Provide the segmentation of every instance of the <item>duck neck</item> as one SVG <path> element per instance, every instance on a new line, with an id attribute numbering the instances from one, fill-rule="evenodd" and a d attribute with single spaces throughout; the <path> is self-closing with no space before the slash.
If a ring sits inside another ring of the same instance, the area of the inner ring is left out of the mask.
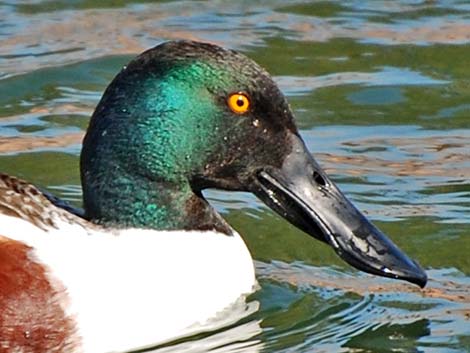
<path id="1" fill-rule="evenodd" d="M 108 180 L 98 189 L 93 188 L 84 193 L 84 204 L 86 216 L 96 223 L 111 227 L 122 228 L 140 228 L 160 230 L 214 230 L 227 234 L 231 234 L 231 228 L 200 194 L 194 193 L 187 181 L 173 182 L 155 182 L 143 176 L 134 175 L 130 176 L 125 174 Z"/>

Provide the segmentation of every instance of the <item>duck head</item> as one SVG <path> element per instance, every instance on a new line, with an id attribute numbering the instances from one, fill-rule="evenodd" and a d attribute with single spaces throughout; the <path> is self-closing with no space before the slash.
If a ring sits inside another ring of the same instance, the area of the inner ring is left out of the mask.
<path id="1" fill-rule="evenodd" d="M 126 227 L 144 227 L 169 230 L 178 229 L 194 230 L 215 229 L 230 235 L 231 229 L 203 198 L 202 190 L 208 188 L 251 192 L 284 218 L 311 236 L 328 244 L 348 263 L 361 270 L 378 275 L 406 280 L 421 286 L 426 284 L 426 274 L 417 263 L 410 259 L 354 207 L 319 166 L 307 149 L 296 127 L 293 114 L 284 96 L 267 72 L 244 55 L 209 44 L 189 41 L 176 41 L 162 44 L 145 52 L 133 60 L 119 73 L 106 90 L 92 117 L 83 145 L 81 168 L 85 212 L 87 217 L 98 223 Z"/>

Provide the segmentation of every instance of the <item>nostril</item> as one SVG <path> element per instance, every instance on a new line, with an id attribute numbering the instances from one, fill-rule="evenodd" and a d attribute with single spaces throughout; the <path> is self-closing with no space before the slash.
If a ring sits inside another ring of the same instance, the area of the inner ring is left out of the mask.
<path id="1" fill-rule="evenodd" d="M 321 174 L 316 171 L 314 171 L 313 174 L 313 178 L 315 182 L 319 185 L 323 187 L 325 187 L 327 183 L 325 179 Z"/>

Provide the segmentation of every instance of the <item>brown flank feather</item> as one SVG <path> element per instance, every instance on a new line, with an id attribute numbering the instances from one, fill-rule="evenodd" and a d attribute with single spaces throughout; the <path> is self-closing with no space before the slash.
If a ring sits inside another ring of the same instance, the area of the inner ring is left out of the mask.
<path id="1" fill-rule="evenodd" d="M 20 352 L 24 353 L 65 352 L 75 352 L 79 347 L 79 342 L 72 319 L 68 318 L 60 304 L 66 301 L 66 296 L 63 291 L 59 292 L 50 283 L 44 267 L 33 260 L 33 249 L 22 243 L 0 236 L 0 353 Z"/>

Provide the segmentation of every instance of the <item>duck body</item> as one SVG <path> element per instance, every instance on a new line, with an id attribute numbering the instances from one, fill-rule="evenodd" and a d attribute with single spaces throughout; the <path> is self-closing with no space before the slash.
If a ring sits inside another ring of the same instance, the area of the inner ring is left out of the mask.
<path id="1" fill-rule="evenodd" d="M 22 200 L 39 205 L 51 218 L 39 227 L 28 220 L 1 214 L 0 223 L 4 229 L 12 230 L 0 236 L 0 270 L 4 268 L 1 263 L 14 260 L 17 266 L 37 269 L 22 274 L 26 282 L 38 284 L 28 296 L 16 295 L 3 305 L 0 295 L 0 307 L 19 308 L 31 307 L 28 319 L 21 322 L 15 317 L 0 323 L 0 352 L 35 352 L 34 345 L 45 347 L 42 351 L 91 352 L 114 352 L 131 350 L 197 332 L 207 327 L 207 320 L 223 313 L 244 294 L 252 292 L 256 283 L 252 259 L 242 239 L 235 231 L 229 236 L 213 231 L 158 231 L 150 229 L 111 229 L 92 224 L 53 205 L 39 192 L 34 197 L 20 194 Z M 12 293 L 25 290 L 16 280 L 4 278 L 2 290 L 9 286 Z M 8 332 L 21 330 L 20 338 L 9 337 Z M 55 306 L 56 310 L 44 316 L 44 307 Z M 47 296 L 38 296 L 38 291 L 47 286 Z M 44 331 L 55 331 L 44 343 Z M 62 322 L 60 327 L 51 329 L 53 322 Z M 18 276 L 18 272 L 10 271 L 11 276 Z M 0 272 L 0 278 L 8 274 Z"/>
<path id="2" fill-rule="evenodd" d="M 208 188 L 251 192 L 284 218 L 309 235 L 330 245 L 345 261 L 366 272 L 425 285 L 426 274 L 355 208 L 328 177 L 309 153 L 295 125 L 293 114 L 284 96 L 266 71 L 242 54 L 210 44 L 188 41 L 166 42 L 137 56 L 111 82 L 91 118 L 83 144 L 80 163 L 84 211 L 77 211 L 30 184 L 4 174 L 0 175 L 0 352 L 108 352 L 138 350 L 214 326 L 212 319 L 217 317 L 226 323 L 247 314 L 242 298 L 256 287 L 252 259 L 242 239 L 209 204 L 201 192 Z M 241 299 L 241 309 L 233 318 L 226 310 Z"/>

